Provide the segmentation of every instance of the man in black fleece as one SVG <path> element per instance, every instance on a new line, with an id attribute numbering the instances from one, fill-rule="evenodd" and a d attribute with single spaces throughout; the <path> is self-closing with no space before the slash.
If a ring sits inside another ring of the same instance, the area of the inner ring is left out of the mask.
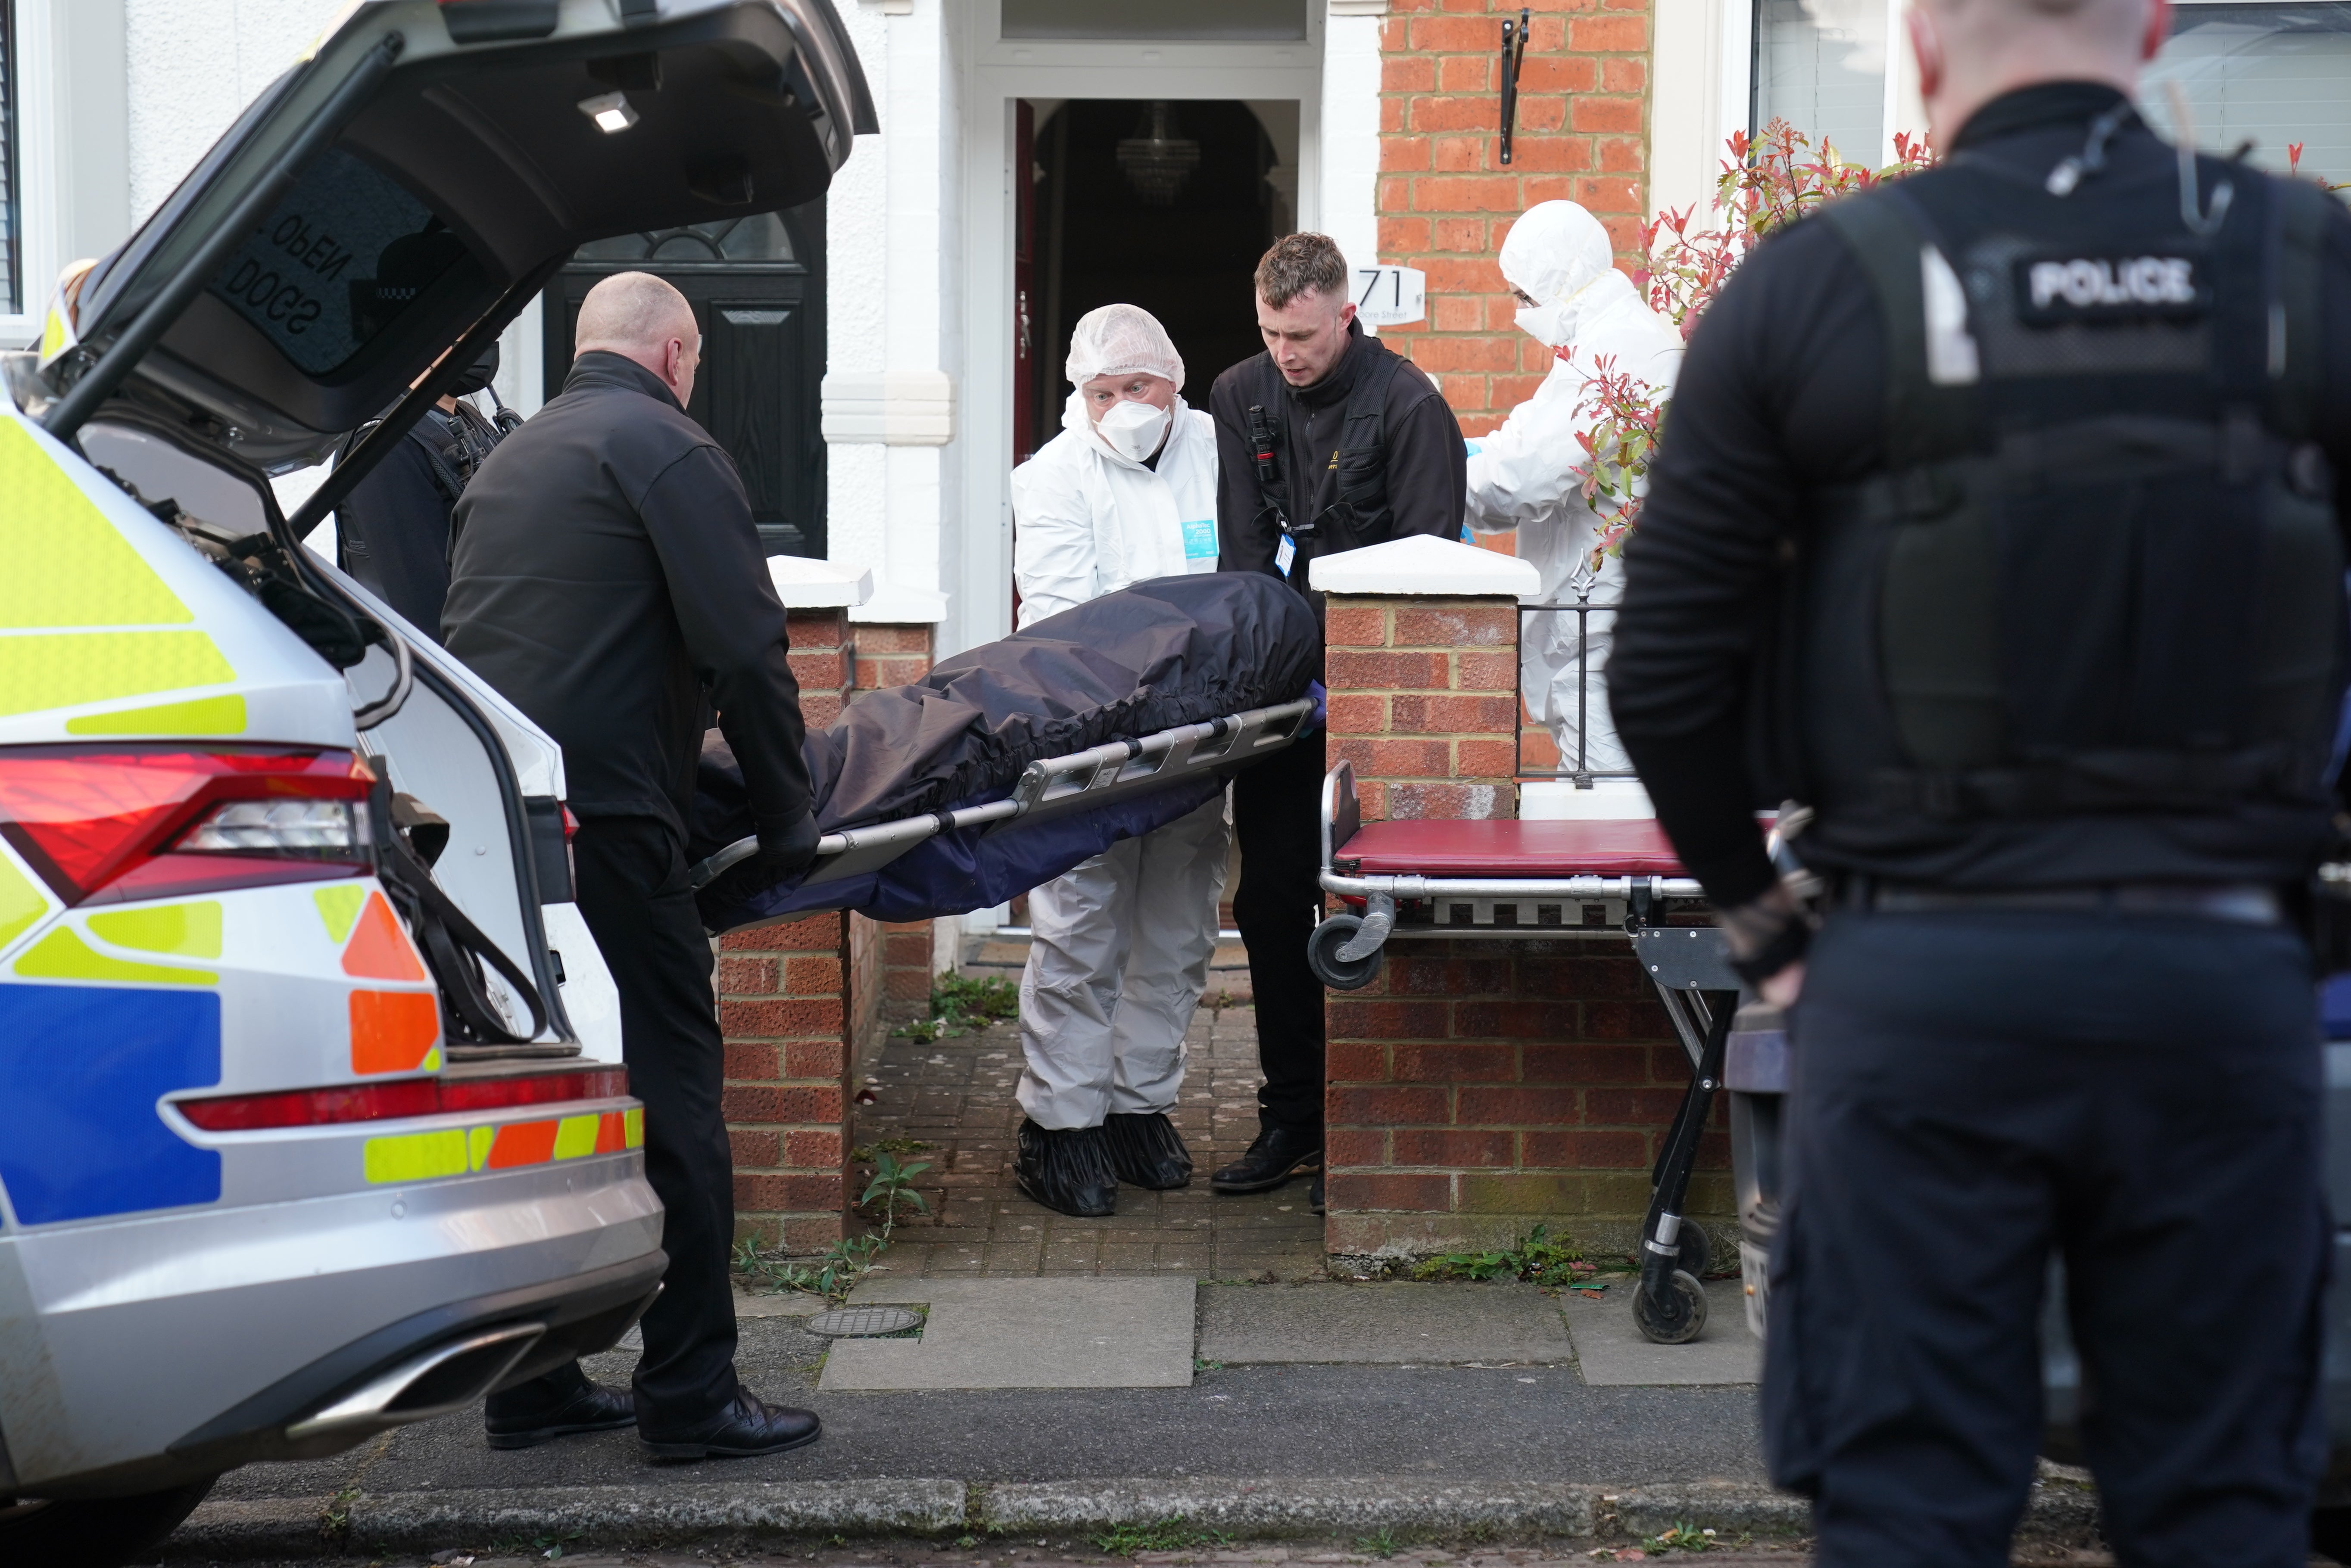
<path id="1" fill-rule="evenodd" d="M 2044 1410 L 2036 1330 L 2054 1253 L 2083 1367 L 2082 1435 L 2118 1562 L 2301 1564 L 2326 1431 L 2317 1388 L 2327 1239 L 2311 955 L 2286 916 L 2331 836 L 2327 757 L 2343 683 L 2342 532 L 2332 477 L 2351 462 L 2351 218 L 2322 193 L 2215 157 L 2188 161 L 2141 122 L 2126 97 L 2168 33 L 2163 0 L 1923 0 L 1909 23 L 1941 166 L 1834 204 L 1755 249 L 1690 341 L 1628 569 L 1608 685 L 1618 729 L 1679 855 L 1718 907 L 1746 979 L 1791 1014 L 1795 1075 L 1762 1405 L 1772 1480 L 1813 1497 L 1821 1565 L 2001 1564 L 2029 1494 Z M 1786 791 L 1818 814 L 1792 844 L 1832 889 L 1816 934 L 1766 859 L 1752 812 Z"/>
<path id="2" fill-rule="evenodd" d="M 1269 350 L 1220 374 L 1209 398 L 1217 437 L 1220 570 L 1263 572 L 1284 579 L 1322 616 L 1322 596 L 1308 588 L 1312 559 L 1416 534 L 1458 538 L 1465 523 L 1467 448 L 1453 413 L 1426 374 L 1364 333 L 1347 293 L 1345 259 L 1328 236 L 1303 233 L 1280 239 L 1260 261 L 1255 277 L 1259 327 Z M 1249 957 L 1261 1064 L 1260 1135 L 1244 1157 L 1212 1175 L 1213 1189 L 1229 1194 L 1269 1190 L 1320 1159 L 1322 1144 L 1324 1054 L 1323 992 L 1305 961 L 1306 942 L 1321 916 L 1318 813 L 1326 750 L 1318 732 L 1236 776 L 1233 823 L 1243 859 L 1233 910 Z M 1321 1212 L 1323 1181 L 1316 1175 L 1311 1202 Z M 1272 433 L 1265 448 L 1253 440 L 1252 423 Z"/>
<path id="3" fill-rule="evenodd" d="M 586 296 L 576 329 L 577 358 L 561 393 L 485 461 L 458 505 L 444 643 L 562 745 L 570 809 L 581 821 L 573 846 L 578 903 L 618 986 L 632 1092 L 645 1103 L 645 1171 L 666 1210 L 664 1292 L 645 1316 L 632 1397 L 595 1387 L 574 1367 L 491 1397 L 486 1415 L 492 1445 L 510 1448 L 632 1423 L 655 1459 L 764 1455 L 815 1439 L 820 1428 L 812 1413 L 767 1406 L 737 1386 L 729 1252 L 733 1238 L 732 1166 L 721 1104 L 723 1052 L 711 985 L 712 953 L 696 911 L 683 852 L 707 698 L 743 771 L 764 856 L 780 874 L 807 864 L 816 845 L 797 683 L 789 668 L 786 612 L 771 585 L 744 488 L 730 458 L 685 412 L 698 360 L 700 336 L 684 296 L 647 273 L 608 277 Z"/>

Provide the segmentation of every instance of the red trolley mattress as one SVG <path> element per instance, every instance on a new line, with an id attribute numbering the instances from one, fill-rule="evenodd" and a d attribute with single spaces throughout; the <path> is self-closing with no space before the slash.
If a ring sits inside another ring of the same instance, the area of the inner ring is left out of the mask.
<path id="1" fill-rule="evenodd" d="M 1357 875 L 1414 875 L 1434 877 L 1540 877 L 1585 876 L 1687 877 L 1660 826 L 1653 819 L 1519 820 L 1394 820 L 1365 825 L 1333 853 L 1339 863 L 1355 863 Z"/>

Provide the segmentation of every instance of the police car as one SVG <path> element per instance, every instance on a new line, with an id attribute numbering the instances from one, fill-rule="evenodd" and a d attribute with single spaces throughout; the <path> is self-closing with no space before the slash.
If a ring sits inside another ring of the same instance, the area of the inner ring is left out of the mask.
<path id="1" fill-rule="evenodd" d="M 659 1288 L 661 1212 L 642 1171 L 643 1117 L 617 1060 L 608 978 L 570 900 L 560 752 L 528 720 L 299 541 L 374 459 L 367 441 L 289 517 L 271 487 L 392 405 L 391 441 L 588 240 L 765 213 L 820 195 L 872 113 L 854 56 L 827 0 L 375 0 L 357 5 L 245 115 L 120 252 L 67 277 L 37 350 L 6 356 L 0 418 L 0 1561 L 120 1561 L 166 1532 L 231 1466 L 326 1455 L 615 1343 Z"/>

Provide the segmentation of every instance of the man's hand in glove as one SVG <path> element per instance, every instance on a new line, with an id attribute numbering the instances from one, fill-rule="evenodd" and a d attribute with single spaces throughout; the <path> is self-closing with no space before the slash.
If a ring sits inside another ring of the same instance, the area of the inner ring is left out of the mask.
<path id="1" fill-rule="evenodd" d="M 1731 952 L 1731 966 L 1765 1002 L 1782 1009 L 1792 1005 L 1801 994 L 1805 974 L 1805 956 L 1812 930 L 1811 919 L 1785 884 L 1775 886 L 1760 898 L 1738 908 L 1719 911 L 1718 917 Z"/>
<path id="2" fill-rule="evenodd" d="M 781 878 L 804 872 L 815 860 L 820 835 L 812 815 L 804 815 L 781 829 L 762 828 L 759 834 L 760 849 L 756 863 L 763 878 Z"/>

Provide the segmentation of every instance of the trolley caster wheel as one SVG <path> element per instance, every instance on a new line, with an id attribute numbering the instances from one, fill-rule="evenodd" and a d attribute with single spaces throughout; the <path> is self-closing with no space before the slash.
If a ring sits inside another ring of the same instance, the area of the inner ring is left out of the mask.
<path id="1" fill-rule="evenodd" d="M 1708 1311 L 1707 1297 L 1698 1279 L 1678 1267 L 1669 1275 L 1662 1299 L 1653 1300 L 1647 1292 L 1636 1288 L 1634 1299 L 1634 1314 L 1636 1326 L 1646 1339 L 1658 1344 L 1684 1344 L 1698 1339 L 1706 1324 Z"/>
<path id="2" fill-rule="evenodd" d="M 1702 1226 L 1685 1218 L 1680 1223 L 1677 1239 L 1678 1251 L 1677 1268 L 1702 1282 L 1712 1270 L 1713 1251 L 1710 1238 Z"/>
<path id="3" fill-rule="evenodd" d="M 1307 955 L 1310 969 L 1325 987 L 1342 991 L 1357 991 L 1370 983 L 1383 963 L 1384 949 L 1350 962 L 1338 959 L 1339 950 L 1355 937 L 1364 923 L 1360 916 L 1343 913 L 1327 917 L 1310 936 Z"/>

